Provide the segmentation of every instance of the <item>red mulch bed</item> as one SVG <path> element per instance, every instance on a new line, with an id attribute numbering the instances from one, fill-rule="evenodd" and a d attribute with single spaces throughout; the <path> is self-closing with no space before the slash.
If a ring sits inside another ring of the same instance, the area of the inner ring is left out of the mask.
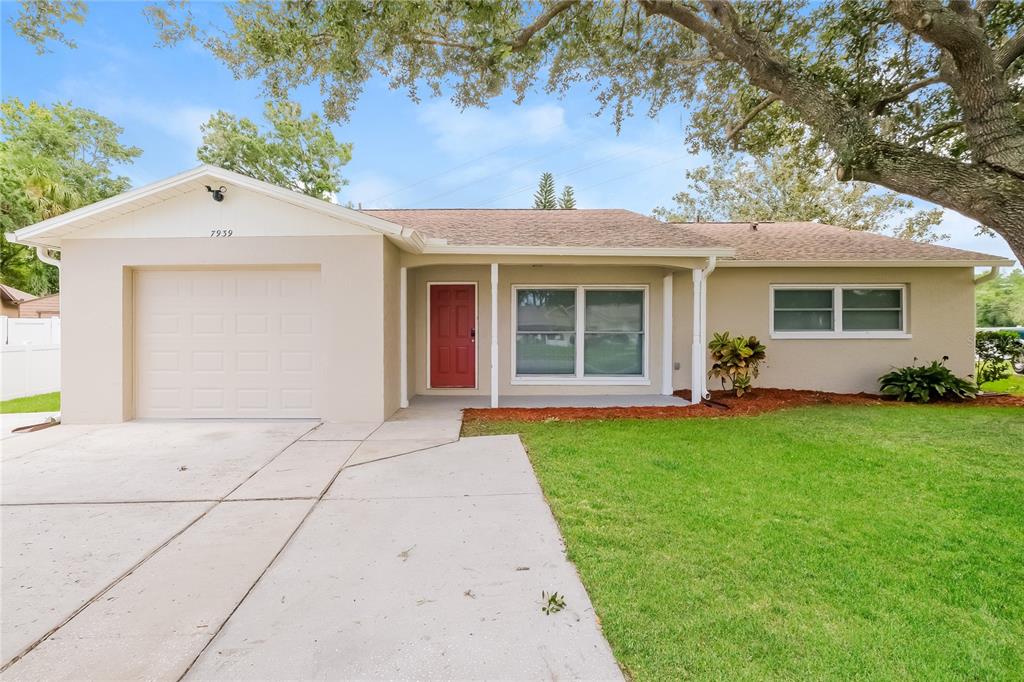
<path id="1" fill-rule="evenodd" d="M 868 394 L 843 394 L 804 390 L 758 388 L 738 399 L 726 391 L 712 391 L 712 401 L 721 406 L 705 403 L 693 406 L 580 408 L 572 407 L 538 408 L 468 408 L 463 413 L 464 421 L 523 421 L 532 422 L 552 420 L 569 421 L 603 419 L 650 419 L 717 418 L 755 415 L 790 408 L 812 405 L 891 405 L 899 403 Z M 947 402 L 937 404 L 967 406 L 1001 406 L 1024 407 L 1024 396 L 992 395 L 980 396 L 976 400 L 953 403 Z M 677 396 L 689 400 L 690 391 L 676 391 Z"/>

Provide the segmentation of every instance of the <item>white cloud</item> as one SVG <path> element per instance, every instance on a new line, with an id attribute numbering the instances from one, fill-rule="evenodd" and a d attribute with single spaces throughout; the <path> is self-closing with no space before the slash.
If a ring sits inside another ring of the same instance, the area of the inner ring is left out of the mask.
<path id="1" fill-rule="evenodd" d="M 353 206 L 357 206 L 361 203 L 363 208 L 390 208 L 396 206 L 395 200 L 402 196 L 397 191 L 400 186 L 386 177 L 373 173 L 360 174 L 349 178 L 349 184 L 343 187 L 337 198 L 337 202 L 344 205 L 351 201 Z"/>
<path id="2" fill-rule="evenodd" d="M 202 138 L 200 127 L 215 111 L 213 107 L 189 103 L 161 102 L 146 98 L 121 95 L 91 79 L 66 79 L 59 84 L 61 97 L 70 99 L 79 105 L 93 109 L 127 127 L 134 123 L 140 123 L 188 146 L 187 154 L 194 159 L 194 153 Z"/>
<path id="3" fill-rule="evenodd" d="M 945 209 L 942 222 L 939 227 L 939 231 L 947 233 L 951 236 L 944 244 L 952 247 L 985 253 L 1015 258 L 1009 246 L 1003 238 L 995 236 L 976 235 L 977 221 L 963 216 L 951 210 Z"/>
<path id="4" fill-rule="evenodd" d="M 474 156 L 491 153 L 515 145 L 532 146 L 546 143 L 557 138 L 563 138 L 568 131 L 565 121 L 565 110 L 560 106 L 550 104 L 499 111 L 473 108 L 462 111 L 448 102 L 435 101 L 422 106 L 418 119 L 425 128 L 435 136 L 434 144 L 442 151 L 454 157 Z"/>

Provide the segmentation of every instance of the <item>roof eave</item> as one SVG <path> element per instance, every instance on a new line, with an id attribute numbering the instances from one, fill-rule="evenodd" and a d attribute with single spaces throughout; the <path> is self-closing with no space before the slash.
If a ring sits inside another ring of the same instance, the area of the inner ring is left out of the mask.
<path id="1" fill-rule="evenodd" d="M 405 241 L 408 230 L 393 222 L 352 209 L 305 195 L 214 166 L 202 165 L 173 176 L 120 194 L 20 229 L 10 235 L 18 243 L 59 249 L 59 241 L 64 234 L 52 234 L 57 230 L 88 218 L 99 216 L 118 207 L 130 204 L 143 198 L 206 177 L 233 184 L 274 197 L 291 204 L 350 222 L 401 241 Z"/>
<path id="2" fill-rule="evenodd" d="M 428 241 L 424 246 L 422 253 L 429 254 L 496 255 L 584 256 L 665 257 L 729 257 L 735 255 L 735 250 L 731 248 L 713 247 L 676 248 L 660 247 L 582 247 L 479 245 L 465 245 L 433 244 Z"/>
<path id="3" fill-rule="evenodd" d="M 950 259 L 946 260 L 912 259 L 866 260 L 766 260 L 732 259 L 719 261 L 718 267 L 884 267 L 898 267 L 902 268 L 911 267 L 1007 267 L 1015 265 L 1016 261 L 1004 258 L 993 257 L 986 259 Z"/>

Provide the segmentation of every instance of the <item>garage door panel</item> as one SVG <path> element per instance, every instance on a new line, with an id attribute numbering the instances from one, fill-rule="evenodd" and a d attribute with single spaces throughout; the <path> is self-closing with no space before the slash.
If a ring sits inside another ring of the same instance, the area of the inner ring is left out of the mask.
<path id="1" fill-rule="evenodd" d="M 316 417 L 315 367 L 319 272 L 311 270 L 234 270 L 230 271 L 144 271 L 136 273 L 136 410 L 138 417 Z"/>

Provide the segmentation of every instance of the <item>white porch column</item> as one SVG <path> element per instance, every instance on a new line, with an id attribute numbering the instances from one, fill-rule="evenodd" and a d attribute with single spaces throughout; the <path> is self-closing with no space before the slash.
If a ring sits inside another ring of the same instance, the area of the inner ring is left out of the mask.
<path id="1" fill-rule="evenodd" d="M 702 345 L 701 314 L 701 292 L 703 281 L 703 273 L 701 269 L 693 268 L 692 273 L 693 288 L 692 305 L 692 328 L 693 332 L 691 346 L 691 378 L 690 382 L 691 398 L 691 403 L 696 404 L 702 399 L 703 385 L 703 365 L 704 355 Z"/>
<path id="2" fill-rule="evenodd" d="M 401 267 L 399 291 L 400 297 L 400 330 L 399 334 L 400 356 L 400 407 L 405 409 L 409 406 L 408 383 L 408 302 L 407 279 L 407 267 Z"/>
<path id="3" fill-rule="evenodd" d="M 499 269 L 497 263 L 491 263 L 490 270 L 491 312 L 490 337 L 490 404 L 493 409 L 499 406 L 499 382 L 498 319 L 498 277 Z"/>
<path id="4" fill-rule="evenodd" d="M 673 296 L 674 274 L 670 272 L 663 277 L 663 303 L 662 376 L 662 394 L 667 396 L 673 394 Z"/>

